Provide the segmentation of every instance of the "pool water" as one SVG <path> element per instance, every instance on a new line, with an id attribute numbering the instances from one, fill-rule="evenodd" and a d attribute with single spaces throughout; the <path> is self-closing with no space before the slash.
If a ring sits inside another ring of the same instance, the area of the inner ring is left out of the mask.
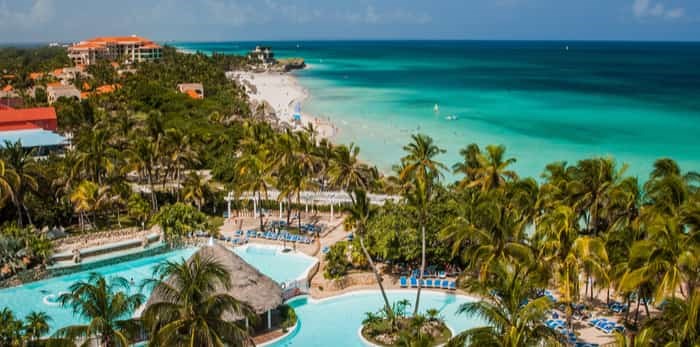
<path id="1" fill-rule="evenodd" d="M 68 291 L 69 287 L 75 282 L 87 279 L 91 272 L 96 272 L 108 277 L 123 277 L 134 282 L 137 288 L 143 279 L 151 278 L 153 269 L 158 264 L 165 261 L 178 261 L 189 258 L 194 252 L 194 247 L 129 261 L 96 268 L 67 275 L 55 277 L 35 282 L 28 283 L 17 287 L 13 287 L 0 290 L 0 308 L 7 307 L 14 312 L 15 316 L 23 318 L 31 311 L 44 311 L 53 319 L 50 323 L 51 333 L 61 327 L 82 322 L 79 318 L 74 316 L 69 308 L 61 308 L 55 300 L 60 293 Z"/>
<path id="2" fill-rule="evenodd" d="M 295 280 L 306 276 L 308 271 L 317 261 L 315 258 L 306 255 L 302 253 L 292 252 L 282 252 L 282 247 L 255 245 L 249 244 L 234 249 L 235 253 L 261 272 L 279 283 Z"/>
<path id="3" fill-rule="evenodd" d="M 63 292 L 67 292 L 70 286 L 78 281 L 87 279 L 91 272 L 96 272 L 108 277 L 123 277 L 136 283 L 134 292 L 143 279 L 151 278 L 154 267 L 159 264 L 166 261 L 181 261 L 190 257 L 195 252 L 197 248 L 187 248 L 157 255 L 100 267 L 67 275 L 55 277 L 10 288 L 0 289 L 0 309 L 7 307 L 14 312 L 15 316 L 23 318 L 31 311 L 44 311 L 53 319 L 50 323 L 52 333 L 59 328 L 64 326 L 81 323 L 79 317 L 74 317 L 70 309 L 66 308 L 61 308 L 56 299 Z M 278 249 L 259 246 L 248 245 L 233 250 L 246 261 L 277 282 L 281 282 L 293 280 L 305 275 L 307 270 L 315 263 L 315 258 L 295 253 L 283 253 Z M 151 292 L 143 292 L 147 297 Z"/>
<path id="4" fill-rule="evenodd" d="M 333 346 L 337 347 L 364 346 L 358 335 L 365 312 L 375 312 L 383 306 L 383 301 L 378 291 L 364 291 L 318 301 L 306 298 L 300 298 L 289 302 L 295 308 L 298 318 L 299 326 L 293 333 L 279 341 L 270 345 L 274 347 L 301 346 L 310 347 Z M 423 291 L 421 295 L 421 312 L 433 308 L 438 309 L 452 331 L 460 332 L 470 328 L 487 325 L 480 318 L 456 314 L 458 307 L 462 304 L 474 300 L 467 297 L 441 292 Z M 388 292 L 389 301 L 394 302 L 405 299 L 414 302 L 415 298 L 415 290 L 396 290 Z M 408 308 L 408 313 L 412 313 L 412 308 Z"/>

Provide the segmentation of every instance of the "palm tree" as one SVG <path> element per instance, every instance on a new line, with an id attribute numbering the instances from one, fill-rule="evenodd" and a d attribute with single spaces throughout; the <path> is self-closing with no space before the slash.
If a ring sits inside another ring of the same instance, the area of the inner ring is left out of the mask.
<path id="1" fill-rule="evenodd" d="M 547 327 L 544 323 L 544 318 L 551 305 L 549 299 L 545 297 L 530 299 L 529 295 L 534 292 L 535 285 L 541 281 L 529 277 L 529 272 L 516 263 L 512 264 L 500 262 L 493 266 L 488 282 L 474 281 L 468 286 L 470 290 L 484 296 L 488 299 L 461 304 L 457 312 L 468 317 L 479 317 L 487 322 L 488 326 L 469 329 L 457 335 L 449 342 L 447 346 L 502 346 L 506 347 L 539 346 L 543 343 L 557 344 L 555 331 Z"/>
<path id="2" fill-rule="evenodd" d="M 406 185 L 407 197 L 410 204 L 415 207 L 419 212 L 418 224 L 421 231 L 421 265 L 419 279 L 420 281 L 425 270 L 426 256 L 426 236 L 425 225 L 427 222 L 428 209 L 430 202 L 433 198 L 433 186 L 442 176 L 441 170 L 445 169 L 445 165 L 435 159 L 438 155 L 446 152 L 433 143 L 433 139 L 427 135 L 419 134 L 414 134 L 410 143 L 403 148 L 407 154 L 401 160 L 401 170 L 399 174 L 399 179 Z M 414 309 L 414 316 L 418 314 L 420 301 L 421 287 L 419 285 L 416 296 L 416 301 Z"/>
<path id="3" fill-rule="evenodd" d="M 476 177 L 467 187 L 481 187 L 482 190 L 488 190 L 503 187 L 509 180 L 514 181 L 519 178 L 516 172 L 507 168 L 517 160 L 513 158 L 504 159 L 506 148 L 502 145 L 497 146 L 493 145 L 488 145 L 484 153 L 480 153 L 476 155 L 477 167 L 473 167 L 476 163 L 472 162 L 468 162 L 470 171 L 468 172 Z M 474 153 L 467 153 L 468 156 L 472 156 Z M 471 151 L 475 151 L 472 146 Z M 466 151 L 470 151 L 469 147 Z"/>
<path id="4" fill-rule="evenodd" d="M 184 201 L 190 201 L 194 203 L 200 211 L 202 206 L 206 200 L 207 197 L 211 194 L 209 185 L 203 176 L 194 171 L 192 171 L 187 175 L 183 184 L 183 197 Z"/>
<path id="5" fill-rule="evenodd" d="M 17 211 L 18 226 L 23 227 L 23 215 L 26 215 L 28 223 L 32 225 L 32 220 L 24 200 L 27 193 L 38 189 L 37 177 L 40 171 L 39 167 L 33 158 L 35 153 L 35 149 L 29 150 L 24 149 L 20 141 L 13 143 L 5 140 L 5 147 L 1 152 L 3 158 L 5 163 L 5 172 L 3 181 L 6 188 L 10 188 L 8 192 Z"/>
<path id="6" fill-rule="evenodd" d="M 477 179 L 478 170 L 480 167 L 479 157 L 481 150 L 477 144 L 473 143 L 460 150 L 459 154 L 463 157 L 463 161 L 459 163 L 453 164 L 453 173 L 465 175 L 463 179 L 459 181 L 458 186 L 462 188 L 466 187 L 473 181 Z"/>
<path id="7" fill-rule="evenodd" d="M 376 171 L 362 163 L 358 159 L 360 148 L 351 143 L 349 147 L 342 145 L 337 146 L 333 148 L 333 155 L 328 172 L 330 178 L 330 182 L 332 186 L 338 187 L 346 191 L 351 191 L 355 189 L 359 189 L 366 190 L 370 188 L 376 176 Z"/>
<path id="8" fill-rule="evenodd" d="M 492 263 L 508 259 L 514 259 L 526 263 L 533 261 L 533 256 L 532 252 L 525 242 L 525 228 L 529 221 L 524 217 L 522 212 L 509 205 L 506 196 L 502 190 L 473 192 L 467 204 L 460 203 L 462 211 L 440 231 L 439 238 L 452 244 L 452 256 L 460 255 L 470 268 L 479 274 L 479 279 L 485 280 Z"/>
<path id="9" fill-rule="evenodd" d="M 70 292 L 59 295 L 59 301 L 63 307 L 72 308 L 73 314 L 80 317 L 89 323 L 82 325 L 75 325 L 61 328 L 53 336 L 73 340 L 84 339 L 83 345 L 87 346 L 93 339 L 97 340 L 99 346 L 109 347 L 114 346 L 129 346 L 141 328 L 139 322 L 131 318 L 134 311 L 144 303 L 144 296 L 140 293 L 130 294 L 129 282 L 125 279 L 120 277 L 114 278 L 109 281 L 98 273 L 91 273 L 86 281 L 79 281 L 70 286 Z"/>
<path id="10" fill-rule="evenodd" d="M 353 226 L 356 234 L 359 238 L 362 251 L 370 266 L 374 274 L 385 304 L 385 310 L 388 318 L 394 325 L 394 314 L 385 291 L 382 278 L 371 256 L 366 247 L 364 242 L 367 232 L 366 228 L 370 220 L 374 217 L 376 210 L 371 206 L 370 201 L 364 190 L 358 189 L 354 191 L 353 204 L 345 210 L 348 214 L 345 223 L 350 226 Z"/>
<path id="11" fill-rule="evenodd" d="M 16 319 L 13 312 L 6 307 L 0 310 L 0 345 L 5 346 L 20 346 L 22 337 L 22 322 L 20 319 Z"/>
<path id="12" fill-rule="evenodd" d="M 648 330 L 652 338 L 653 344 L 649 345 L 660 346 L 660 345 L 669 346 L 697 346 L 700 341 L 700 290 L 695 290 L 686 300 L 678 298 L 670 298 L 665 302 L 661 315 L 650 319 L 644 325 L 643 331 Z"/>
<path id="13" fill-rule="evenodd" d="M 262 201 L 262 197 L 267 198 L 272 179 L 272 173 L 274 162 L 271 157 L 269 151 L 264 150 L 254 153 L 247 153 L 236 162 L 235 166 L 235 170 L 239 176 L 241 192 L 246 191 L 252 192 L 254 196 L 257 195 L 257 200 Z M 260 230 L 264 232 L 264 221 L 262 213 L 260 213 Z"/>
<path id="14" fill-rule="evenodd" d="M 197 151 L 196 150 L 189 135 L 187 135 L 176 129 L 170 129 L 166 131 L 166 143 L 169 149 L 168 152 L 168 162 L 172 168 L 169 170 L 173 172 L 177 194 L 178 202 L 180 198 L 180 186 L 182 170 L 189 164 L 195 164 L 199 163 Z"/>
<path id="15" fill-rule="evenodd" d="M 152 219 L 152 223 L 160 227 L 166 241 L 173 244 L 181 243 L 179 242 L 188 235 L 198 231 L 202 231 L 206 230 L 212 233 L 209 227 L 207 216 L 190 205 L 182 203 L 174 203 L 176 204 L 164 206 Z"/>
<path id="16" fill-rule="evenodd" d="M 245 328 L 239 323 L 224 320 L 224 313 L 231 312 L 253 319 L 257 318 L 252 309 L 246 304 L 225 293 L 217 293 L 217 288 L 222 287 L 227 290 L 231 289 L 230 275 L 224 266 L 212 258 L 196 254 L 191 260 L 178 263 L 168 261 L 157 266 L 154 270 L 154 280 L 146 281 L 146 285 L 152 286 L 163 300 L 147 307 L 142 316 L 150 336 L 149 346 L 242 346 L 253 342 Z"/>
<path id="17" fill-rule="evenodd" d="M 26 323 L 24 328 L 26 337 L 32 340 L 38 339 L 49 332 L 49 322 L 53 319 L 44 312 L 31 311 L 25 318 Z"/>
<path id="18" fill-rule="evenodd" d="M 109 186 L 101 186 L 91 181 L 83 180 L 70 195 L 70 200 L 73 204 L 75 209 L 79 214 L 81 229 L 85 231 L 85 224 L 84 219 L 87 220 L 87 224 L 90 224 L 90 220 L 87 216 L 92 213 L 93 219 L 92 223 L 96 226 L 97 220 L 97 212 L 104 208 L 109 203 L 111 198 Z"/>

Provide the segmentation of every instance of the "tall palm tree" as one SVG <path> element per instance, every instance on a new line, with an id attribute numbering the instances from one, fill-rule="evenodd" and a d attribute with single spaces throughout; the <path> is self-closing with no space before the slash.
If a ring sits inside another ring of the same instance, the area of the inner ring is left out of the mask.
<path id="1" fill-rule="evenodd" d="M 109 202 L 111 198 L 109 186 L 101 186 L 91 181 L 83 180 L 70 195 L 70 201 L 74 204 L 75 211 L 79 213 L 81 227 L 84 231 L 86 223 L 83 221 L 87 219 L 87 224 L 91 224 L 96 226 L 97 220 L 97 212 L 104 208 Z M 93 219 L 91 223 L 88 215 L 92 215 Z"/>
<path id="2" fill-rule="evenodd" d="M 338 187 L 348 192 L 356 189 L 368 190 L 371 186 L 373 181 L 376 177 L 376 171 L 362 163 L 358 159 L 360 148 L 351 143 L 349 147 L 344 145 L 340 145 L 333 148 L 333 155 L 328 172 L 330 179 L 331 186 Z"/>
<path id="3" fill-rule="evenodd" d="M 31 311 L 25 318 L 26 323 L 24 328 L 26 337 L 32 340 L 38 339 L 49 332 L 50 328 L 49 323 L 52 320 L 50 316 L 44 312 Z"/>
<path id="4" fill-rule="evenodd" d="M 515 158 L 504 159 L 506 148 L 502 145 L 497 146 L 493 145 L 489 145 L 484 152 L 476 155 L 477 167 L 471 169 L 475 178 L 467 187 L 481 187 L 482 190 L 488 190 L 503 187 L 509 180 L 514 181 L 518 179 L 517 172 L 507 169 L 510 165 L 516 162 Z M 473 167 L 475 163 L 470 163 Z"/>
<path id="5" fill-rule="evenodd" d="M 486 321 L 488 326 L 469 329 L 457 335 L 449 342 L 447 346 L 501 346 L 505 347 L 540 346 L 544 343 L 557 344 L 556 333 L 544 324 L 544 318 L 551 305 L 550 301 L 545 297 L 530 299 L 530 294 L 534 292 L 535 286 L 540 281 L 528 277 L 530 273 L 519 265 L 500 262 L 492 267 L 491 275 L 488 282 L 474 281 L 469 284 L 468 289 L 482 295 L 488 299 L 461 304 L 457 313 L 470 317 L 477 316 Z"/>
<path id="6" fill-rule="evenodd" d="M 427 135 L 419 134 L 414 134 L 410 143 L 403 148 L 406 154 L 401 160 L 401 170 L 399 173 L 399 180 L 405 184 L 409 204 L 413 205 L 419 212 L 418 224 L 421 231 L 421 265 L 419 279 L 421 279 L 425 270 L 426 256 L 426 235 L 425 226 L 427 222 L 428 214 L 428 209 L 434 193 L 433 189 L 434 184 L 442 177 L 442 171 L 447 168 L 435 158 L 446 151 L 433 143 L 433 139 Z M 414 309 L 414 316 L 418 314 L 420 301 L 421 287 L 420 285 L 417 291 Z"/>
<path id="7" fill-rule="evenodd" d="M 240 192 L 248 191 L 253 193 L 254 199 L 257 194 L 257 199 L 261 202 L 263 197 L 267 199 L 272 180 L 272 171 L 275 163 L 267 150 L 263 150 L 253 153 L 246 153 L 235 163 L 235 170 L 239 177 L 240 183 Z M 264 231 L 264 221 L 262 213 L 260 213 L 260 230 Z"/>
<path id="8" fill-rule="evenodd" d="M 38 189 L 38 184 L 37 177 L 40 173 L 40 168 L 33 158 L 35 153 L 35 149 L 29 150 L 23 148 L 20 141 L 13 143 L 5 140 L 5 146 L 0 153 L 4 159 L 5 165 L 5 182 L 10 184 L 11 192 L 10 196 L 17 212 L 18 224 L 21 228 L 24 224 L 22 216 L 26 216 L 29 224 L 32 224 L 31 216 L 25 204 L 25 197 L 27 193 Z"/>
<path id="9" fill-rule="evenodd" d="M 669 298 L 665 303 L 662 311 L 660 315 L 645 322 L 643 331 L 648 329 L 655 346 L 698 346 L 700 343 L 700 290 L 695 290 L 687 299 L 675 298 Z"/>
<path id="10" fill-rule="evenodd" d="M 20 319 L 16 319 L 13 312 L 6 307 L 0 310 L 0 345 L 5 346 L 21 346 L 22 334 L 22 322 Z"/>
<path id="11" fill-rule="evenodd" d="M 454 173 L 464 175 L 464 177 L 459 181 L 458 186 L 463 188 L 468 186 L 472 182 L 477 179 L 478 171 L 480 167 L 479 157 L 481 150 L 477 144 L 473 143 L 462 149 L 461 149 L 459 153 L 463 158 L 462 162 L 454 164 L 452 168 Z"/>
<path id="12" fill-rule="evenodd" d="M 89 323 L 82 325 L 74 325 L 62 328 L 54 333 L 55 337 L 64 338 L 72 340 L 84 339 L 83 346 L 89 345 L 91 340 L 96 340 L 99 346 L 109 347 L 114 346 L 129 346 L 141 328 L 139 322 L 131 318 L 134 311 L 144 303 L 144 296 L 140 293 L 130 294 L 129 282 L 125 279 L 119 277 L 108 280 L 99 274 L 91 273 L 86 281 L 78 281 L 70 286 L 70 292 L 59 295 L 59 301 L 63 307 L 70 308 L 76 316 L 80 317 Z"/>
<path id="13" fill-rule="evenodd" d="M 168 150 L 168 163 L 171 167 L 170 171 L 171 171 L 174 177 L 178 202 L 180 198 L 180 186 L 182 171 L 189 164 L 195 164 L 199 163 L 198 154 L 190 136 L 176 129 L 170 129 L 166 131 L 166 142 Z"/>
<path id="14" fill-rule="evenodd" d="M 161 264 L 154 269 L 154 280 L 147 281 L 145 285 L 152 286 L 154 291 L 164 300 L 147 307 L 142 316 L 146 327 L 150 334 L 149 346 L 242 346 L 253 342 L 245 327 L 239 323 L 227 321 L 223 317 L 227 311 L 253 319 L 257 318 L 249 306 L 225 293 L 217 293 L 217 288 L 222 287 L 227 290 L 231 289 L 230 275 L 224 266 L 214 259 L 196 254 L 190 261 L 174 262 L 169 261 Z"/>
<path id="15" fill-rule="evenodd" d="M 208 183 L 203 176 L 194 171 L 192 171 L 187 175 L 183 184 L 183 201 L 190 201 L 194 203 L 200 211 L 202 206 L 206 200 L 207 197 L 211 194 L 211 190 Z"/>
<path id="16" fill-rule="evenodd" d="M 371 204 L 364 190 L 356 189 L 353 193 L 353 203 L 350 207 L 346 208 L 347 215 L 345 223 L 355 229 L 355 233 L 359 239 L 362 251 L 370 266 L 374 274 L 382 296 L 385 306 L 385 311 L 389 319 L 394 322 L 394 314 L 385 291 L 382 278 L 372 258 L 365 245 L 365 238 L 367 234 L 367 226 L 369 222 L 376 215 L 376 209 Z"/>

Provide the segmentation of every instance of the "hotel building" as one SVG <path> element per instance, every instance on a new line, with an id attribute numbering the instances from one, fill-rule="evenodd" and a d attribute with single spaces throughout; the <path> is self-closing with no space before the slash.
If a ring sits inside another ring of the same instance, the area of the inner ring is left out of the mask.
<path id="1" fill-rule="evenodd" d="M 161 57 L 162 47 L 150 40 L 136 36 L 126 36 L 122 37 L 99 37 L 77 43 L 68 48 L 68 55 L 72 60 L 75 65 L 88 65 L 93 64 L 102 59 L 112 61 L 117 61 L 129 63 L 158 60 Z"/>

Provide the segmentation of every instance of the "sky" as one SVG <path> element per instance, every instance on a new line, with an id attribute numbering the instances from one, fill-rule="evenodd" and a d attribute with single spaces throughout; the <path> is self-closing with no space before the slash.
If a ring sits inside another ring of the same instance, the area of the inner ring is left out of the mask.
<path id="1" fill-rule="evenodd" d="M 267 40 L 358 39 L 461 39 L 534 40 L 642 40 L 665 41 L 700 41 L 700 0 L 345 0 L 88 0 L 0 0 L 0 43 L 49 42 L 75 42 L 95 36 L 136 34 L 158 41 L 244 41 Z"/>

